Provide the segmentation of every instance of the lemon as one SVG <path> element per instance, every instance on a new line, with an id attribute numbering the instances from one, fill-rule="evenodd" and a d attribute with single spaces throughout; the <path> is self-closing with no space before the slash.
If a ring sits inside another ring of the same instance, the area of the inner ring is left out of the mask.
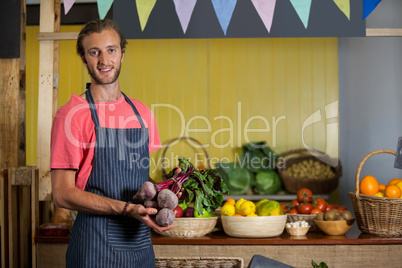
<path id="1" fill-rule="evenodd" d="M 251 214 L 246 215 L 246 217 L 258 217 L 258 215 L 254 213 L 249 213 Z"/>
<path id="2" fill-rule="evenodd" d="M 229 204 L 224 204 L 226 205 L 222 206 L 221 211 L 221 215 L 229 216 L 233 216 L 235 213 L 235 207 L 233 205 Z"/>
<path id="3" fill-rule="evenodd" d="M 251 214 L 255 213 L 256 206 L 255 205 L 252 201 L 245 201 L 240 205 L 239 210 L 240 214 L 245 216 Z"/>
<path id="4" fill-rule="evenodd" d="M 242 203 L 246 201 L 246 200 L 242 198 L 238 200 L 235 204 L 235 210 L 236 214 L 241 214 L 240 211 L 240 207 L 242 204 Z"/>
<path id="5" fill-rule="evenodd" d="M 379 192 L 375 194 L 374 195 L 374 196 L 383 197 L 385 196 L 383 192 Z"/>

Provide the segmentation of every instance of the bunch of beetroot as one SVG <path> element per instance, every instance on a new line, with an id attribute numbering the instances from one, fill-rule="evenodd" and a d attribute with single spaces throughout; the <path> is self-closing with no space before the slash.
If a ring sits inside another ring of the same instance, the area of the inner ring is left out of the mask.
<path id="1" fill-rule="evenodd" d="M 177 195 L 168 189 L 163 189 L 159 192 L 152 182 L 146 181 L 141 187 L 133 197 L 134 202 L 142 204 L 147 208 L 154 208 L 159 209 L 155 219 L 157 223 L 161 226 L 167 226 L 173 223 L 175 218 L 175 214 L 173 210 L 178 204 L 178 199 Z"/>
<path id="2" fill-rule="evenodd" d="M 155 208 L 159 210 L 156 216 L 156 222 L 161 226 L 167 226 L 173 223 L 175 218 L 175 214 L 173 210 L 178 206 L 178 199 L 177 194 L 184 188 L 184 204 L 194 203 L 194 208 L 198 213 L 203 214 L 203 211 L 214 212 L 221 204 L 223 200 L 223 194 L 229 194 L 228 188 L 217 170 L 210 169 L 200 170 L 195 167 L 190 161 L 183 157 L 179 157 L 179 166 L 166 175 L 168 179 L 160 183 L 154 184 L 150 182 L 145 182 L 134 196 L 134 202 L 142 204 L 148 208 Z"/>

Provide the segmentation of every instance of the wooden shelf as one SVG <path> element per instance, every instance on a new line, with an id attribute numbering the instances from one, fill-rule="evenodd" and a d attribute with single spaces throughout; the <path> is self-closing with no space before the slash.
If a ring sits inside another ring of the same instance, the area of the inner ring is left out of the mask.
<path id="1" fill-rule="evenodd" d="M 296 199 L 296 194 L 278 194 L 274 195 L 225 195 L 224 197 L 224 201 L 229 200 L 227 199 L 231 198 L 235 200 L 239 200 L 241 198 L 252 201 L 258 201 L 264 199 L 279 201 L 291 201 L 295 199 Z M 329 196 L 330 195 L 314 195 L 314 198 L 319 197 L 325 199 L 323 200 L 328 200 Z"/>
<path id="2" fill-rule="evenodd" d="M 366 36 L 369 37 L 401 37 L 402 35 L 402 28 L 366 28 Z"/>

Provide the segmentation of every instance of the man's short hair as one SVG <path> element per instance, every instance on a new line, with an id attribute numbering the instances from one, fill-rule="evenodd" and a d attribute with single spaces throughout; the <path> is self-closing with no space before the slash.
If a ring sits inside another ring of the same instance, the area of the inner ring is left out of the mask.
<path id="1" fill-rule="evenodd" d="M 101 19 L 97 19 L 90 22 L 88 22 L 80 32 L 77 39 L 76 51 L 80 57 L 84 57 L 85 53 L 82 42 L 85 37 L 93 33 L 100 33 L 105 30 L 110 29 L 111 29 L 115 30 L 118 35 L 120 39 L 120 44 L 122 52 L 124 53 L 127 42 L 120 28 L 116 22 L 110 19 L 100 20 Z"/>

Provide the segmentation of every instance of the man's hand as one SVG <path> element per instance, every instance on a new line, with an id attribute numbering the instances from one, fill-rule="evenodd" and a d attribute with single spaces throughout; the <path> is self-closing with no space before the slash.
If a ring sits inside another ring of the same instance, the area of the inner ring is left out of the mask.
<path id="1" fill-rule="evenodd" d="M 165 227 L 159 226 L 156 222 L 155 217 L 151 217 L 152 215 L 156 215 L 158 211 L 157 209 L 153 208 L 146 208 L 142 205 L 138 204 L 130 204 L 127 209 L 127 215 L 135 218 L 141 222 L 145 224 L 152 229 L 154 229 L 160 232 L 166 231 L 171 229 L 175 226 L 173 224 Z"/>

